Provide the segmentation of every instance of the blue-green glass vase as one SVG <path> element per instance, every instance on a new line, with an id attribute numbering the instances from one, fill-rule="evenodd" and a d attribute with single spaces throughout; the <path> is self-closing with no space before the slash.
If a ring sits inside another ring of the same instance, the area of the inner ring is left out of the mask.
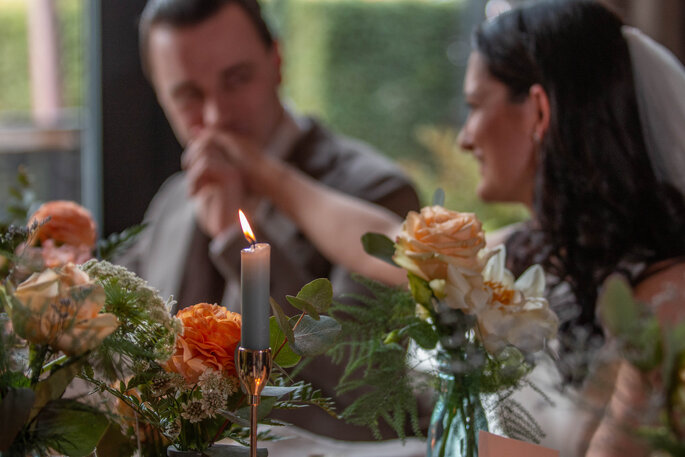
<path id="1" fill-rule="evenodd" d="M 441 376 L 439 394 L 431 418 L 431 422 L 428 433 L 427 457 L 476 457 L 478 453 L 478 434 L 480 430 L 488 430 L 487 418 L 476 386 L 463 382 L 460 376 L 445 374 Z"/>

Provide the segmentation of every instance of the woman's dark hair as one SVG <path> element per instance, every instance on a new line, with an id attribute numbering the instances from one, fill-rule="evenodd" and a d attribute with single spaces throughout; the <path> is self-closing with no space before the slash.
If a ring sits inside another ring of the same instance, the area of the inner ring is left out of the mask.
<path id="1" fill-rule="evenodd" d="M 581 326 L 600 334 L 594 315 L 598 290 L 606 277 L 616 271 L 624 273 L 634 282 L 638 280 L 634 267 L 685 255 L 685 205 L 682 195 L 671 185 L 658 181 L 648 157 L 640 123 L 629 52 L 621 31 L 622 21 L 598 2 L 583 0 L 545 1 L 510 11 L 482 24 L 474 33 L 474 49 L 483 56 L 490 74 L 509 87 L 512 101 L 523 100 L 532 84 L 541 84 L 549 98 L 551 115 L 549 127 L 539 147 L 539 158 L 534 197 L 535 229 L 520 233 L 507 244 L 511 267 L 517 273 L 532 263 L 540 263 L 561 281 L 570 284 L 577 310 L 562 321 L 561 340 Z"/>
<path id="2" fill-rule="evenodd" d="M 151 29 L 154 25 L 164 24 L 176 27 L 189 27 L 199 24 L 213 16 L 226 6 L 232 4 L 238 5 L 246 12 L 250 20 L 255 27 L 264 44 L 269 48 L 274 44 L 274 38 L 261 13 L 261 9 L 257 0 L 148 0 L 140 18 L 139 27 L 139 46 L 143 70 L 146 76 L 150 78 L 149 57 L 149 37 Z"/>

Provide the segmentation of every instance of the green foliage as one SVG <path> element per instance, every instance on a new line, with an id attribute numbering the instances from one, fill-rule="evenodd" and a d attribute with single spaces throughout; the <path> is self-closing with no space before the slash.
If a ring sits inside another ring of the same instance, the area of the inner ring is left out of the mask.
<path id="1" fill-rule="evenodd" d="M 511 395 L 516 389 L 509 389 L 503 394 L 498 396 L 498 404 L 494 407 L 505 435 L 511 438 L 535 443 L 539 443 L 545 435 L 544 432 L 534 418 L 526 409 L 523 405 L 511 398 Z"/>
<path id="2" fill-rule="evenodd" d="M 322 278 L 318 278 L 303 286 L 296 296 L 298 299 L 307 303 L 318 313 L 326 313 L 331 306 L 333 295 L 332 286 L 329 280 Z M 317 318 L 312 315 L 315 319 Z"/>
<path id="3" fill-rule="evenodd" d="M 319 355 L 325 353 L 336 342 L 341 330 L 341 326 L 336 320 L 329 316 L 320 316 L 319 321 L 309 316 L 304 316 L 300 321 L 299 325 L 294 329 L 294 339 L 291 345 L 292 349 L 299 355 L 309 357 Z"/>
<path id="4" fill-rule="evenodd" d="M 3 83 L 0 93 L 0 106 L 3 110 L 20 111 L 28 111 L 30 107 L 29 85 L 30 79 L 28 73 L 29 64 L 28 57 L 26 2 L 4 3 L 0 9 L 0 53 L 3 57 L 0 61 L 0 79 Z"/>
<path id="5" fill-rule="evenodd" d="M 0 93 L 0 111 L 5 112 L 4 116 L 15 120 L 20 112 L 29 112 L 31 108 L 29 65 L 27 2 L 19 1 L 11 1 L 0 4 L 0 53 L 3 57 L 0 61 L 0 79 L 3 83 Z M 85 49 L 83 7 L 85 3 L 81 0 L 61 0 L 55 2 L 59 34 L 58 47 L 60 54 L 60 71 L 62 79 L 62 96 L 66 107 L 82 106 L 85 88 L 83 77 Z"/>
<path id="6" fill-rule="evenodd" d="M 24 225 L 28 222 L 29 212 L 31 208 L 36 202 L 36 196 L 33 187 L 34 178 L 30 175 L 25 167 L 20 166 L 17 171 L 14 183 L 8 187 L 8 198 L 4 210 L 5 214 L 2 216 L 6 219 L 0 223 L 0 231 L 5 232 L 10 225 Z"/>
<path id="7" fill-rule="evenodd" d="M 414 316 L 415 302 L 407 291 L 388 287 L 374 281 L 358 276 L 354 279 L 366 287 L 372 295 L 357 295 L 350 297 L 359 302 L 351 305 L 336 303 L 332 309 L 332 314 L 341 322 L 344 339 L 329 353 L 337 363 L 349 360 L 342 377 L 336 389 L 339 394 L 363 389 L 363 393 L 340 414 L 349 423 L 370 427 L 375 436 L 380 438 L 379 421 L 384 419 L 400 437 L 404 437 L 405 424 L 408 420 L 416 434 L 420 435 L 418 424 L 418 411 L 411 378 L 405 361 L 407 336 L 397 341 L 384 342 L 387 336 L 396 329 L 403 329 L 417 324 L 420 320 Z"/>
<path id="8" fill-rule="evenodd" d="M 142 224 L 132 226 L 119 233 L 112 233 L 105 239 L 98 240 L 96 248 L 97 257 L 102 260 L 110 260 L 131 246 L 139 234 L 141 234 L 146 227 L 146 224 Z"/>
<path id="9" fill-rule="evenodd" d="M 437 206 L 443 206 L 444 208 L 445 202 L 445 193 L 443 189 L 441 188 L 437 188 L 434 193 L 432 199 L 432 205 Z"/>
<path id="10" fill-rule="evenodd" d="M 270 347 L 276 349 L 275 355 L 273 358 L 273 363 L 284 368 L 289 368 L 295 366 L 301 360 L 301 356 L 295 353 L 291 347 L 287 344 L 287 340 L 285 334 L 278 324 L 275 316 L 271 316 L 269 321 L 270 333 Z"/>
<path id="11" fill-rule="evenodd" d="M 605 282 L 598 298 L 598 316 L 611 334 L 619 338 L 621 349 L 624 356 L 637 367 L 644 371 L 648 371 L 659 365 L 662 359 L 662 343 L 660 326 L 657 318 L 646 306 L 633 298 L 632 289 L 625 279 L 618 275 L 612 275 Z"/>
<path id="12" fill-rule="evenodd" d="M 104 287 L 106 300 L 103 312 L 113 313 L 119 319 L 120 325 L 96 350 L 91 353 L 90 363 L 103 372 L 108 379 L 121 379 L 121 374 L 127 370 L 133 362 L 139 359 L 164 360 L 170 356 L 174 346 L 176 335 L 180 330 L 180 324 L 168 314 L 171 303 L 164 302 L 156 290 L 149 287 L 145 281 L 123 267 L 117 266 L 105 261 L 90 260 L 81 267 L 91 278 Z"/>
<path id="13" fill-rule="evenodd" d="M 623 277 L 617 274 L 608 277 L 603 284 L 597 303 L 598 315 L 602 323 L 614 338 L 622 355 L 636 367 L 652 379 L 655 370 L 660 369 L 660 381 L 656 384 L 652 384 L 652 395 L 660 400 L 657 404 L 660 422 L 642 425 L 635 431 L 648 442 L 654 452 L 662 451 L 674 455 L 683 455 L 685 448 L 682 439 L 685 420 L 685 383 L 682 376 L 685 371 L 685 323 L 669 325 L 661 323 L 649 306 L 639 301 L 635 298 L 631 287 Z"/>
<path id="14" fill-rule="evenodd" d="M 393 241 L 385 235 L 377 233 L 366 233 L 361 237 L 362 246 L 367 253 L 396 267 L 393 257 L 395 252 L 395 246 Z"/>
<path id="15" fill-rule="evenodd" d="M 334 402 L 329 398 L 324 396 L 320 390 L 314 388 L 308 383 L 302 381 L 288 385 L 283 377 L 277 378 L 273 381 L 276 388 L 287 386 L 288 392 L 285 398 L 279 398 L 273 407 L 280 409 L 295 409 L 310 406 L 314 406 L 322 409 L 332 416 L 337 417 Z"/>
<path id="16" fill-rule="evenodd" d="M 290 351 L 299 356 L 308 357 L 322 354 L 334 345 L 340 331 L 340 326 L 334 318 L 320 314 L 329 310 L 332 300 L 332 287 L 329 279 L 316 279 L 303 286 L 296 296 L 286 296 L 287 300 L 295 307 L 303 311 L 300 316 L 289 318 L 284 312 L 278 303 L 271 297 L 270 301 L 276 323 L 285 338 L 279 345 L 271 347 L 277 348 L 274 354 L 274 360 L 280 359 L 282 350 L 287 347 Z M 281 336 L 272 329 L 270 338 L 280 340 Z"/>
<path id="17" fill-rule="evenodd" d="M 42 409 L 36 419 L 35 434 L 45 435 L 45 442 L 49 443 L 50 447 L 65 455 L 76 457 L 82 457 L 88 455 L 93 451 L 109 425 L 107 417 L 101 412 L 94 408 L 74 400 L 64 399 L 57 399 L 50 402 Z"/>
<path id="18" fill-rule="evenodd" d="M 408 273 L 409 287 L 414 300 L 428 310 L 432 310 L 432 304 L 433 292 L 428 282 L 422 278 L 412 273 Z"/>
<path id="19" fill-rule="evenodd" d="M 11 388 L 9 389 L 4 389 L 0 403 L 0 423 L 4 424 L 0 429 L 0 453 L 7 451 L 10 447 L 28 419 L 35 400 L 35 395 L 32 389 L 28 388 L 15 389 Z"/>
<path id="20" fill-rule="evenodd" d="M 393 157 L 420 157 L 425 153 L 412 135 L 417 124 L 450 122 L 458 87 L 456 69 L 447 59 L 447 49 L 459 29 L 459 15 L 463 2 L 429 2 L 410 0 L 371 2 L 352 0 L 318 1 L 288 0 L 283 5 L 282 29 L 284 50 L 286 92 L 303 111 L 315 113 L 336 129 L 369 142 Z"/>

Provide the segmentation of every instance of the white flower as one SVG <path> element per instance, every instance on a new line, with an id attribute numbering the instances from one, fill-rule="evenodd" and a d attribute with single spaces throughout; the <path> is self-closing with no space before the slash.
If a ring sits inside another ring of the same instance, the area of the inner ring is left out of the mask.
<path id="1" fill-rule="evenodd" d="M 199 422 L 208 417 L 205 403 L 201 400 L 197 399 L 193 399 L 183 404 L 182 407 L 181 417 L 187 420 L 191 423 L 195 423 Z"/>
<path id="2" fill-rule="evenodd" d="M 476 313 L 482 341 L 488 351 L 494 354 L 508 345 L 512 345 L 525 352 L 534 352 L 542 349 L 546 340 L 556 337 L 558 319 L 555 313 L 550 309 L 547 301 L 544 297 L 545 281 L 543 269 L 537 264 L 527 270 L 515 281 L 512 273 L 505 268 L 506 250 L 501 246 L 496 249 L 483 270 L 484 285 L 490 290 L 491 297 L 487 305 Z"/>
<path id="3" fill-rule="evenodd" d="M 449 265 L 448 270 L 448 275 L 445 287 L 445 302 L 450 308 L 462 310 L 465 314 L 476 314 L 485 307 L 489 298 L 489 293 L 484 283 L 483 276 L 479 272 L 454 265 Z"/>
<path id="4" fill-rule="evenodd" d="M 490 291 L 485 284 L 483 272 L 481 273 L 481 265 L 488 265 L 488 260 L 496 253 L 485 250 L 478 253 L 476 265 L 478 269 L 472 269 L 454 264 L 448 266 L 447 278 L 444 289 L 445 297 L 445 302 L 450 308 L 462 310 L 465 314 L 477 314 L 486 306 L 490 298 Z"/>
<path id="5" fill-rule="evenodd" d="M 229 376 L 224 379 L 226 383 L 224 387 L 229 394 L 230 395 L 236 393 L 240 388 L 240 382 L 238 378 L 234 376 Z"/>

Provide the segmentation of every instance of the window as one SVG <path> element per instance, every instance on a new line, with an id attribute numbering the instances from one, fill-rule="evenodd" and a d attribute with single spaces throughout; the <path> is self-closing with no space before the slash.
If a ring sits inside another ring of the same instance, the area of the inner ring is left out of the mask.
<path id="1" fill-rule="evenodd" d="M 7 202 L 9 184 L 14 182 L 18 166 L 25 165 L 34 179 L 34 187 L 38 200 L 57 199 L 81 200 L 81 138 L 85 89 L 84 75 L 85 49 L 84 0 L 0 0 L 0 202 Z M 3 203 L 0 207 L 0 212 L 5 211 Z"/>

